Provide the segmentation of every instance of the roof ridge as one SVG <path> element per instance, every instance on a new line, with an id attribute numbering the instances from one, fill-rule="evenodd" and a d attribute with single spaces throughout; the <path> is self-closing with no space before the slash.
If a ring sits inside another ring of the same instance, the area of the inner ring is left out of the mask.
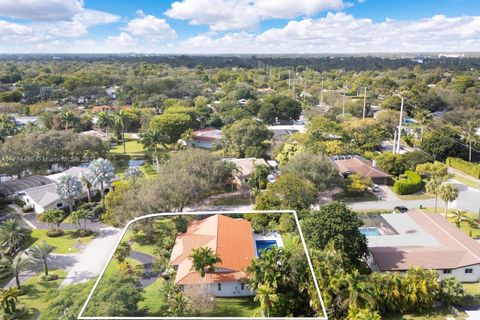
<path id="1" fill-rule="evenodd" d="M 53 185 L 53 184 L 57 184 L 56 183 L 54 180 L 52 183 L 50 183 L 34 187 L 24 190 L 26 191 L 35 190 L 41 188 L 42 188 Z"/>

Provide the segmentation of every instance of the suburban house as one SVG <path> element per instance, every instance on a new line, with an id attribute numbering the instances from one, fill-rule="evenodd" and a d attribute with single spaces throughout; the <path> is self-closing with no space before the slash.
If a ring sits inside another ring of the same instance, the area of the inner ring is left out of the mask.
<path id="1" fill-rule="evenodd" d="M 17 198 L 19 194 L 25 190 L 50 184 L 55 182 L 47 177 L 34 175 L 35 176 L 29 176 L 24 178 L 8 180 L 0 183 L 0 195 L 6 198 L 11 199 Z"/>
<path id="2" fill-rule="evenodd" d="M 186 232 L 178 235 L 170 259 L 170 264 L 177 270 L 175 284 L 185 287 L 190 286 L 208 284 L 208 289 L 211 294 L 222 297 L 241 296 L 248 296 L 253 294 L 245 285 L 246 275 L 245 271 L 255 256 L 253 232 L 249 221 L 242 219 L 236 219 L 221 215 L 214 215 L 202 220 L 193 221 L 189 226 Z M 222 260 L 214 272 L 206 274 L 205 278 L 201 278 L 200 274 L 194 269 L 190 255 L 192 250 L 201 247 L 210 247 Z"/>
<path id="3" fill-rule="evenodd" d="M 381 185 L 386 185 L 391 175 L 385 172 L 380 168 L 376 166 L 373 162 L 356 155 L 338 155 L 331 157 L 337 167 L 339 171 L 342 176 L 346 177 L 351 174 L 356 174 L 362 177 L 367 177 L 371 178 L 372 182 Z"/>
<path id="4" fill-rule="evenodd" d="M 227 158 L 223 161 L 228 161 L 234 163 L 236 166 L 235 183 L 239 189 L 240 188 L 245 187 L 249 177 L 250 177 L 256 165 L 264 165 L 269 167 L 268 163 L 264 159 L 260 158 L 261 159 L 253 158 Z"/>
<path id="5" fill-rule="evenodd" d="M 215 143 L 218 143 L 222 137 L 222 131 L 218 129 L 211 127 L 200 129 L 192 132 L 192 139 L 190 143 L 194 147 L 202 148 L 207 149 L 212 149 Z"/>
<path id="6" fill-rule="evenodd" d="M 419 210 L 403 214 L 385 214 L 379 215 L 374 219 L 369 216 L 369 227 L 363 227 L 359 230 L 366 235 L 368 242 L 368 249 L 370 253 L 369 264 L 373 271 L 393 271 L 404 272 L 413 267 L 417 266 L 438 271 L 440 278 L 453 277 L 462 282 L 475 282 L 480 280 L 480 244 L 439 214 L 429 214 Z M 376 221 L 375 226 L 371 224 L 372 219 Z"/>
<path id="7" fill-rule="evenodd" d="M 93 137 L 99 139 L 103 141 L 107 141 L 107 137 L 105 132 L 104 131 L 92 130 L 87 130 L 89 131 L 84 131 L 79 133 L 80 135 L 85 136 Z"/>
<path id="8" fill-rule="evenodd" d="M 28 189 L 20 193 L 20 198 L 26 203 L 25 207 L 32 208 L 36 214 L 40 214 L 48 210 L 62 208 L 64 206 L 63 202 L 60 198 L 56 191 L 57 184 L 56 182 L 45 185 Z"/>

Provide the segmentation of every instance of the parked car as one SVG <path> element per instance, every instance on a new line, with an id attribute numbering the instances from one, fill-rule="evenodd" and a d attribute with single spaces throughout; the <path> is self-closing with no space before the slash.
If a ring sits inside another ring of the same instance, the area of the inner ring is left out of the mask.
<path id="1" fill-rule="evenodd" d="M 394 208 L 394 212 L 405 213 L 409 211 L 407 207 L 403 206 L 395 206 Z"/>
<path id="2" fill-rule="evenodd" d="M 268 182 L 272 183 L 276 181 L 276 179 L 274 175 L 270 174 L 267 176 L 267 178 Z"/>
<path id="3" fill-rule="evenodd" d="M 380 192 L 381 190 L 381 188 L 376 184 L 374 184 L 372 188 L 372 191 L 375 192 Z"/>

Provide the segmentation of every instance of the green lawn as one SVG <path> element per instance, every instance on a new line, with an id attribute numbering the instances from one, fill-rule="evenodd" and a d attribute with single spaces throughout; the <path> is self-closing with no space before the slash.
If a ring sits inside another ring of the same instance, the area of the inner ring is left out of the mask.
<path id="1" fill-rule="evenodd" d="M 434 309 L 419 313 L 409 314 L 395 314 L 384 316 L 383 319 L 388 320 L 441 320 L 454 319 L 456 320 L 465 319 L 465 314 L 456 315 L 452 313 L 445 308 L 437 308 L 439 309 Z"/>
<path id="2" fill-rule="evenodd" d="M 140 303 L 140 307 L 144 307 L 148 308 L 149 312 L 148 311 L 149 316 L 166 316 L 166 310 L 168 306 L 164 296 L 162 292 L 162 288 L 164 284 L 164 279 L 160 278 L 146 288 L 143 297 L 144 295 L 145 300 Z"/>
<path id="3" fill-rule="evenodd" d="M 406 195 L 401 195 L 397 194 L 393 191 L 393 187 L 389 186 L 388 186 L 390 189 L 399 199 L 404 200 L 422 200 L 431 199 L 435 198 L 423 192 L 414 194 Z"/>
<path id="4" fill-rule="evenodd" d="M 135 155 L 141 154 L 145 154 L 147 150 L 144 150 L 143 145 L 137 140 L 128 140 L 130 141 L 126 141 L 126 154 Z M 113 146 L 110 148 L 110 152 L 116 154 L 123 154 L 123 144 L 120 140 L 117 145 Z"/>
<path id="5" fill-rule="evenodd" d="M 473 295 L 480 295 L 480 283 L 478 282 L 474 283 L 464 283 L 462 284 L 465 291 L 465 293 Z"/>
<path id="6" fill-rule="evenodd" d="M 216 298 L 216 306 L 214 311 L 203 313 L 198 316 L 211 317 L 261 317 L 261 313 L 259 303 L 253 301 L 253 297 L 242 297 L 240 298 Z"/>
<path id="7" fill-rule="evenodd" d="M 45 300 L 46 296 L 46 292 L 50 289 L 56 289 L 64 279 L 66 275 L 66 272 L 62 270 L 49 271 L 49 273 L 56 274 L 59 276 L 59 279 L 54 281 L 44 281 L 40 280 L 40 274 L 34 277 L 27 280 L 22 286 L 23 290 L 25 290 L 25 294 L 19 297 L 19 301 L 28 308 L 30 315 L 31 315 L 29 319 L 36 319 L 38 315 L 42 313 L 48 307 Z"/>
<path id="8" fill-rule="evenodd" d="M 50 244 L 56 247 L 54 253 L 66 254 L 69 253 L 74 253 L 80 250 L 74 246 L 81 244 L 86 244 L 92 240 L 93 236 L 86 237 L 80 238 L 75 234 L 76 230 L 66 230 L 64 235 L 60 237 L 47 237 L 47 230 L 34 229 L 31 234 L 32 238 L 31 244 L 29 246 L 37 244 L 41 242 L 41 241 L 45 241 Z"/>
<path id="9" fill-rule="evenodd" d="M 358 202 L 373 201 L 377 201 L 379 200 L 376 195 L 370 192 L 365 192 L 363 193 L 355 196 L 351 196 L 344 193 L 335 194 L 332 199 L 335 200 L 346 202 Z"/>
<path id="10" fill-rule="evenodd" d="M 480 183 L 477 182 L 466 177 L 456 174 L 455 173 L 453 178 L 459 182 L 470 187 L 480 189 Z"/>
<path id="11" fill-rule="evenodd" d="M 156 248 L 155 244 L 141 244 L 135 241 L 134 242 L 131 238 L 135 236 L 133 231 L 132 230 L 128 230 L 124 237 L 123 241 L 129 241 L 132 240 L 131 242 L 130 242 L 132 250 L 136 251 L 153 256 L 155 255 L 154 252 Z M 137 235 L 141 236 L 143 232 L 139 232 Z"/>
<path id="12" fill-rule="evenodd" d="M 234 195 L 234 196 L 217 199 L 214 199 L 211 204 L 214 205 L 250 205 L 250 199 L 248 196 L 240 195 Z"/>
<path id="13" fill-rule="evenodd" d="M 119 272 L 119 265 L 116 259 L 112 259 L 109 264 L 103 276 L 104 278 L 113 277 Z M 138 261 L 134 259 L 130 258 L 126 258 L 126 261 L 134 268 L 136 277 L 137 276 L 141 276 L 143 272 L 143 265 Z"/>

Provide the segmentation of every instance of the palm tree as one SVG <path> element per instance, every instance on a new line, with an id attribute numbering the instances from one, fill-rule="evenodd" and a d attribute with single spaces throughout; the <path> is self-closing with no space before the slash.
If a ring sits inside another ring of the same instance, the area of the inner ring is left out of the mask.
<path id="1" fill-rule="evenodd" d="M 211 248 L 207 247 L 201 247 L 192 250 L 191 254 L 189 256 L 193 261 L 193 266 L 196 271 L 200 274 L 201 278 L 205 279 L 205 295 L 207 295 L 208 289 L 206 283 L 206 273 L 214 271 L 216 264 L 221 263 L 221 259 Z"/>
<path id="2" fill-rule="evenodd" d="M 453 201 L 457 199 L 459 194 L 459 191 L 455 184 L 449 183 L 448 183 L 442 185 L 439 190 L 439 195 L 441 199 L 445 202 L 445 218 L 447 218 L 448 214 L 448 203 Z"/>
<path id="3" fill-rule="evenodd" d="M 259 301 L 261 306 L 262 313 L 268 317 L 270 316 L 270 311 L 274 304 L 275 303 L 277 302 L 279 298 L 274 288 L 269 285 L 271 284 L 266 283 L 258 286 L 255 297 L 254 296 L 254 301 Z"/>
<path id="4" fill-rule="evenodd" d="M 157 173 L 159 173 L 160 165 L 160 151 L 157 145 L 161 144 L 165 150 L 167 149 L 166 144 L 170 141 L 170 137 L 166 134 L 162 132 L 159 128 L 154 128 L 148 130 L 144 132 L 140 135 L 140 141 L 143 145 L 143 148 L 153 153 L 155 160 L 156 165 Z"/>
<path id="5" fill-rule="evenodd" d="M 127 126 L 128 126 L 130 118 L 128 114 L 123 110 L 120 110 L 120 111 L 114 114 L 113 121 L 114 125 L 121 131 L 124 153 L 126 153 L 126 149 L 125 132 Z"/>
<path id="6" fill-rule="evenodd" d="M 435 213 L 437 212 L 438 200 L 438 198 L 442 184 L 442 180 L 438 178 L 434 177 L 432 177 L 432 178 L 428 180 L 425 186 L 425 187 L 427 194 L 431 195 L 435 197 Z"/>
<path id="7" fill-rule="evenodd" d="M 89 170 L 87 174 L 89 180 L 93 186 L 99 188 L 101 193 L 102 201 L 104 212 L 106 208 L 105 203 L 105 186 L 110 184 L 113 178 L 115 177 L 113 167 L 110 161 L 105 159 L 100 158 L 91 162 L 88 167 Z"/>
<path id="8" fill-rule="evenodd" d="M 107 145 L 109 142 L 108 129 L 112 124 L 112 119 L 109 112 L 102 111 L 100 112 L 99 112 L 97 116 L 98 116 L 97 124 L 100 128 L 104 129 L 107 140 Z"/>
<path id="9" fill-rule="evenodd" d="M 258 165 L 254 164 L 254 166 L 252 174 L 249 183 L 252 188 L 256 188 L 259 190 L 266 184 L 267 178 L 269 174 L 269 170 L 267 166 L 265 165 Z"/>
<path id="10" fill-rule="evenodd" d="M 420 140 L 424 139 L 423 138 L 424 130 L 424 126 L 430 122 L 431 118 L 431 113 L 429 110 L 425 109 L 418 109 L 416 113 L 415 111 L 414 117 L 417 122 L 421 125 L 421 131 Z"/>
<path id="11" fill-rule="evenodd" d="M 60 198 L 68 204 L 70 214 L 72 211 L 73 205 L 75 204 L 75 200 L 81 198 L 82 188 L 82 183 L 77 177 L 69 175 L 65 175 L 60 178 L 56 186 L 56 192 L 59 194 Z"/>
<path id="12" fill-rule="evenodd" d="M 463 210 L 458 209 L 453 212 L 454 220 L 455 223 L 458 228 L 460 228 L 461 223 L 464 222 L 465 222 L 471 226 L 475 224 L 475 220 L 472 218 L 470 216 L 468 212 L 469 211 Z"/>
<path id="13" fill-rule="evenodd" d="M 87 197 L 89 204 L 91 201 L 91 192 L 92 184 L 90 180 L 89 179 L 88 174 L 84 173 L 81 173 L 80 178 L 80 180 L 83 185 L 87 190 Z"/>
<path id="14" fill-rule="evenodd" d="M 41 242 L 41 243 L 34 246 L 30 249 L 29 250 L 29 254 L 32 258 L 34 261 L 43 263 L 43 267 L 45 275 L 48 276 L 48 266 L 47 262 L 48 258 L 52 252 L 57 248 L 49 244 L 44 241 Z"/>
<path id="15" fill-rule="evenodd" d="M 0 224 L 0 247 L 8 253 L 6 254 L 13 255 L 23 245 L 30 235 L 30 230 L 29 230 L 21 226 L 17 219 L 9 219 Z"/>
<path id="16" fill-rule="evenodd" d="M 19 276 L 23 271 L 30 270 L 35 266 L 30 256 L 24 253 L 20 253 L 12 259 L 6 256 L 2 258 L 0 262 L 2 274 L 0 275 L 1 277 L 14 276 L 15 278 L 17 288 L 21 288 L 20 280 Z"/>
<path id="17" fill-rule="evenodd" d="M 169 315 L 175 317 L 179 317 L 185 315 L 186 311 L 187 311 L 189 306 L 189 302 L 182 292 L 177 291 L 173 295 L 172 294 L 168 300 L 169 305 L 168 310 Z"/>
<path id="18" fill-rule="evenodd" d="M 368 308 L 373 308 L 375 301 L 374 297 L 371 293 L 369 284 L 366 280 L 364 276 L 359 273 L 358 270 L 353 270 L 351 273 L 347 274 L 345 280 L 348 286 L 348 302 L 350 307 L 355 309 Z"/>
<path id="19" fill-rule="evenodd" d="M 12 287 L 11 288 L 5 289 L 0 289 L 0 305 L 3 311 L 6 315 L 11 315 L 15 313 L 16 311 L 16 305 L 18 301 L 19 292 L 18 288 Z M 7 319 L 9 319 L 8 316 Z"/>
<path id="20" fill-rule="evenodd" d="M 477 128 L 478 130 L 479 122 L 475 120 L 471 120 L 466 122 L 465 130 L 463 132 L 462 137 L 464 141 L 468 144 L 469 148 L 469 162 L 473 161 L 472 160 L 472 145 L 476 142 L 478 141 Z"/>
<path id="21" fill-rule="evenodd" d="M 67 130 L 69 129 L 69 125 L 72 125 L 72 127 L 74 123 L 76 118 L 74 114 L 72 112 L 68 111 L 62 113 L 61 118 L 62 120 L 65 124 L 65 130 Z"/>

